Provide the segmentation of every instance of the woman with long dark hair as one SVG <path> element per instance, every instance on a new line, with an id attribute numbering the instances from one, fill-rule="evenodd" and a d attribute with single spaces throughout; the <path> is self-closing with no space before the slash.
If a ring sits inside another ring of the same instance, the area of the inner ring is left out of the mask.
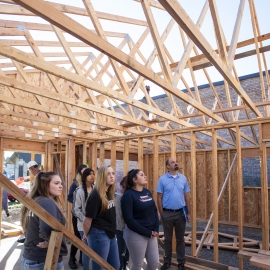
<path id="1" fill-rule="evenodd" d="M 89 245 L 96 253 L 110 264 L 113 268 L 118 269 L 120 265 L 119 263 L 118 248 L 115 236 L 116 232 L 116 215 L 114 199 L 115 183 L 115 177 L 113 168 L 110 166 L 103 166 L 98 169 L 95 186 L 87 201 L 86 206 L 85 218 L 83 224 L 84 235 L 83 239 L 87 239 Z M 92 260 L 92 270 L 100 270 L 104 269 Z"/>
<path id="2" fill-rule="evenodd" d="M 23 205 L 21 212 L 21 223 L 25 233 L 25 239 L 21 267 L 22 270 L 28 270 L 32 269 L 39 270 L 43 270 L 48 249 L 48 243 L 52 229 L 52 228 L 27 208 Z M 59 199 L 63 189 L 62 182 L 59 176 L 53 172 L 41 172 L 36 176 L 35 184 L 29 196 L 37 203 L 62 224 L 65 225 L 65 218 L 62 212 L 63 209 Z M 58 261 L 57 270 L 63 270 L 64 268 L 62 257 L 67 255 L 67 246 L 63 237 Z"/>
<path id="3" fill-rule="evenodd" d="M 73 181 L 73 182 L 70 187 L 68 195 L 68 201 L 73 204 L 73 194 L 76 189 L 81 183 L 81 179 L 83 171 L 88 167 L 84 164 L 82 164 L 78 166 L 76 170 L 76 176 Z M 78 267 L 76 263 L 76 255 L 78 248 L 72 244 L 70 250 L 70 256 L 68 264 L 71 270 L 72 269 L 77 269 Z M 77 238 L 81 239 L 80 234 L 77 228 L 77 217 L 72 214 L 72 221 L 74 233 Z M 79 262 L 82 263 L 82 253 L 80 250 L 80 257 Z"/>
<path id="4" fill-rule="evenodd" d="M 126 224 L 123 232 L 123 236 L 129 251 L 132 263 L 131 270 L 140 270 L 143 266 L 143 261 L 146 257 L 147 265 L 147 269 L 154 270 L 159 268 L 159 258 L 158 245 L 156 237 L 158 236 L 159 228 L 159 223 L 157 209 L 151 193 L 148 189 L 144 188 L 147 183 L 145 174 L 140 169 L 130 170 L 127 176 L 126 188 L 121 200 L 121 205 L 123 217 Z"/>
<path id="5" fill-rule="evenodd" d="M 75 191 L 73 195 L 74 200 L 73 204 L 73 208 L 72 211 L 73 215 L 77 217 L 77 228 L 81 236 L 82 239 L 83 237 L 83 221 L 85 217 L 85 208 L 86 202 L 94 187 L 95 175 L 94 171 L 90 168 L 86 168 L 83 172 L 81 181 L 82 183 Z M 83 253 L 82 256 L 83 270 L 89 270 L 89 257 Z"/>

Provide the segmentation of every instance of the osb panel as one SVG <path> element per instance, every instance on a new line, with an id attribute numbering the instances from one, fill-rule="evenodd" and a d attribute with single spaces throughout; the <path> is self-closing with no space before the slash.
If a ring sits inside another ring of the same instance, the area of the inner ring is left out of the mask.
<path id="1" fill-rule="evenodd" d="M 261 194 L 261 189 L 259 189 L 258 194 L 258 206 L 259 204 L 258 211 L 258 217 L 259 217 L 258 221 L 258 225 L 262 225 L 262 210 L 261 203 L 262 205 Z"/>
<path id="2" fill-rule="evenodd" d="M 205 184 L 204 182 L 205 168 L 204 164 L 205 162 L 203 153 L 201 153 L 196 155 L 196 202 L 197 214 L 197 218 L 205 218 L 205 206 L 206 208 L 205 201 Z"/>
<path id="3" fill-rule="evenodd" d="M 228 155 L 226 151 L 218 153 L 218 194 L 219 194 L 223 185 L 225 180 L 228 173 Z M 228 184 L 227 184 L 223 194 L 219 202 L 219 220 L 224 221 L 228 221 L 229 219 L 229 203 Z"/>
<path id="4" fill-rule="evenodd" d="M 230 187 L 231 196 L 230 203 L 230 221 L 233 222 L 238 222 L 238 187 L 237 183 L 238 179 L 237 175 L 237 162 L 236 165 L 236 166 L 233 166 L 231 174 L 230 183 L 231 186 Z M 230 154 L 230 159 L 232 163 L 232 161 L 235 155 L 235 152 L 231 153 Z M 238 161 L 234 161 L 236 162 Z"/>
<path id="5" fill-rule="evenodd" d="M 211 214 L 213 210 L 213 188 L 212 171 L 212 152 L 207 152 L 206 155 L 206 165 L 207 163 L 206 177 L 207 181 L 206 186 L 206 194 L 207 212 L 207 217 L 205 218 L 209 219 Z"/>
<path id="6" fill-rule="evenodd" d="M 191 154 L 189 153 L 185 153 L 185 175 L 188 181 L 189 187 L 191 187 Z"/>
<path id="7" fill-rule="evenodd" d="M 162 177 L 161 176 L 165 174 L 165 165 L 166 159 L 165 161 L 165 156 L 164 154 L 160 154 L 159 156 L 158 165 L 159 163 L 158 167 L 159 165 L 158 170 L 158 178 Z"/>
<path id="8" fill-rule="evenodd" d="M 183 163 L 183 156 L 182 152 L 179 153 L 178 154 L 177 152 L 176 157 L 179 167 L 179 172 L 182 173 L 183 173 L 184 164 Z"/>
<path id="9" fill-rule="evenodd" d="M 261 218 L 259 218 L 259 215 L 261 216 L 261 210 L 259 214 L 259 210 L 260 207 L 259 207 L 258 203 L 260 199 L 259 198 L 260 191 L 257 187 L 256 189 L 244 188 L 243 201 L 244 209 L 243 213 L 244 217 L 244 224 L 246 224 L 255 225 L 253 224 L 259 225 L 261 224 Z"/>

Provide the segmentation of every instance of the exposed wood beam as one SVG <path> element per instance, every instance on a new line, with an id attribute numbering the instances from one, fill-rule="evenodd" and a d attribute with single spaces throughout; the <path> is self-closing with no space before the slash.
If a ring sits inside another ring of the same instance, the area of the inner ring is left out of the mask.
<path id="1" fill-rule="evenodd" d="M 165 8 L 176 21 L 193 41 L 196 44 L 209 60 L 223 76 L 228 82 L 235 91 L 240 95 L 243 100 L 254 113 L 258 117 L 263 117 L 260 111 L 255 107 L 253 102 L 241 86 L 233 76 L 229 73 L 228 69 L 214 51 L 209 43 L 186 13 L 179 3 L 171 0 L 160 0 L 161 5 Z"/>
<path id="2" fill-rule="evenodd" d="M 0 5 L 0 14 L 22 15 L 29 16 L 35 16 L 37 15 L 21 7 L 14 5 L 14 1 L 10 0 L 11 1 L 8 0 L 4 1 L 0 1 L 1 2 L 6 3 L 13 4 L 13 6 L 7 5 Z M 101 12 L 97 12 L 98 17 L 101 19 L 108 20 L 125 23 L 138 25 L 143 26 L 147 26 L 147 22 L 122 16 L 115 15 L 107 13 Z M 77 7 L 50 2 L 52 6 L 53 6 L 58 10 L 65 13 L 84 16 L 88 16 L 87 12 L 85 9 Z"/>
<path id="3" fill-rule="evenodd" d="M 55 9 L 49 4 L 40 0 L 15 0 L 13 1 L 32 11 L 40 16 L 44 19 L 50 22 L 90 45 L 105 53 L 110 57 L 118 61 L 126 66 L 131 69 L 155 83 L 199 110 L 205 113 L 205 114 L 219 122 L 226 122 L 222 118 L 215 115 L 208 109 L 192 98 L 184 93 L 172 87 L 172 85 L 167 82 L 163 79 L 156 75 L 155 73 L 139 63 L 138 62 L 121 51 L 117 50 L 114 46 L 103 40 L 99 37 L 91 32 L 86 28 L 76 22 L 64 14 Z M 241 90 L 242 96 L 247 98 L 245 100 L 247 104 L 251 108 L 253 112 L 254 109 L 256 115 L 262 116 L 260 112 L 254 107 L 252 102 L 243 90 Z M 230 74 L 230 78 L 233 83 L 235 80 Z M 239 86 L 238 83 L 236 88 Z"/>

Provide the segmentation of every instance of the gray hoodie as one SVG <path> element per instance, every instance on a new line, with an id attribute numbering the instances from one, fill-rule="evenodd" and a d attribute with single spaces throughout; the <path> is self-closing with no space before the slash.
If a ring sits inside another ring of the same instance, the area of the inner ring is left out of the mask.
<path id="1" fill-rule="evenodd" d="M 73 202 L 72 213 L 76 218 L 77 216 L 77 225 L 78 231 L 83 231 L 83 221 L 85 217 L 85 209 L 86 203 L 84 190 L 82 185 L 81 185 L 74 191 L 73 196 Z M 88 193 L 87 200 L 90 194 L 91 193 Z"/>

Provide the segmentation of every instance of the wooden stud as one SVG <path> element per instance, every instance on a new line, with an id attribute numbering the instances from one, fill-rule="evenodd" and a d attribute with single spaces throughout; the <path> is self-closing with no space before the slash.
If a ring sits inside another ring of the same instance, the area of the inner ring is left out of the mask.
<path id="1" fill-rule="evenodd" d="M 237 148 L 237 172 L 238 178 L 237 176 L 238 201 L 237 199 L 238 207 L 238 228 L 239 246 L 239 250 L 243 250 L 243 207 L 242 209 L 243 201 L 243 181 L 242 162 L 241 145 L 240 128 L 237 124 L 236 128 Z M 243 270 L 243 259 L 239 257 L 239 270 Z"/>
<path id="2" fill-rule="evenodd" d="M 63 233 L 61 232 L 52 231 L 51 234 L 48 246 L 48 251 L 46 255 L 45 265 L 44 266 L 44 270 L 56 270 L 57 268 L 58 260 L 62 243 Z"/>
<path id="3" fill-rule="evenodd" d="M 111 143 L 111 165 L 114 169 L 116 172 L 116 143 L 117 142 L 113 141 Z"/>
<path id="4" fill-rule="evenodd" d="M 216 130 L 212 128 L 212 171 L 213 191 L 213 225 L 214 245 L 214 262 L 218 262 L 218 212 L 218 158 L 217 145 Z"/>
<path id="5" fill-rule="evenodd" d="M 196 216 L 197 216 L 196 209 L 196 136 L 195 132 L 191 132 L 191 201 L 192 207 L 191 211 L 192 219 L 192 238 L 191 255 L 194 256 L 195 256 L 196 248 L 196 223 L 197 221 Z"/>
<path id="6" fill-rule="evenodd" d="M 99 152 L 100 166 L 103 166 L 105 161 L 105 143 L 103 142 L 100 143 Z"/>
<path id="7" fill-rule="evenodd" d="M 87 142 L 83 142 L 83 146 L 82 157 L 82 164 L 87 164 Z"/>
<path id="8" fill-rule="evenodd" d="M 144 166 L 144 162 L 143 147 L 143 138 L 138 138 L 138 168 L 144 171 L 145 170 Z"/>
<path id="9" fill-rule="evenodd" d="M 125 140 L 124 141 L 124 149 L 123 160 L 124 166 L 123 171 L 123 175 L 127 175 L 127 174 L 129 170 L 129 140 L 127 139 Z"/>
<path id="10" fill-rule="evenodd" d="M 91 149 L 92 151 L 91 157 L 92 159 L 92 168 L 95 172 L 96 174 L 97 172 L 97 167 L 98 169 L 97 162 L 97 144 L 98 143 L 94 142 L 93 141 Z"/>
<path id="11" fill-rule="evenodd" d="M 267 159 L 266 146 L 266 142 L 262 140 L 262 136 L 263 132 L 264 124 L 260 124 L 259 126 L 260 138 L 260 153 L 261 183 L 261 194 L 262 226 L 262 249 L 265 250 L 269 250 L 269 211 L 268 192 L 268 176 Z"/>

